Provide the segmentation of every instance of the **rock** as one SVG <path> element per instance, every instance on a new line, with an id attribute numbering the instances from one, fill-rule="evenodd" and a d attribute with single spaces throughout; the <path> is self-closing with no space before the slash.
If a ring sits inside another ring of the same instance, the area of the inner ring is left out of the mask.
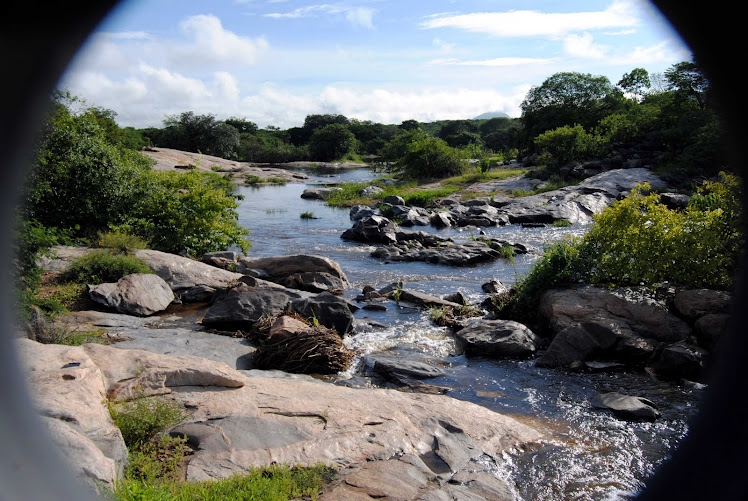
<path id="1" fill-rule="evenodd" d="M 322 273 L 336 278 L 345 288 L 349 287 L 348 279 L 339 264 L 326 257 L 314 255 L 299 254 L 262 258 L 241 258 L 239 262 L 251 269 L 261 270 L 266 279 L 281 283 L 291 276 L 306 274 Z"/>
<path id="2" fill-rule="evenodd" d="M 284 280 L 282 285 L 289 288 L 318 293 L 326 291 L 335 294 L 341 294 L 343 290 L 349 286 L 348 282 L 341 279 L 330 274 L 321 272 L 308 272 L 304 273 L 298 273 L 287 276 Z"/>
<path id="3" fill-rule="evenodd" d="M 385 190 L 384 189 L 378 186 L 370 185 L 360 190 L 359 194 L 362 196 L 366 196 L 366 197 L 375 195 L 383 192 Z"/>
<path id="4" fill-rule="evenodd" d="M 169 285 L 156 274 L 131 274 L 122 278 L 116 283 L 107 283 L 96 285 L 89 285 L 88 294 L 94 301 L 114 309 L 119 312 L 139 316 L 148 316 L 166 309 L 175 297 Z"/>
<path id="5" fill-rule="evenodd" d="M 342 191 L 342 188 L 334 187 L 322 187 L 318 188 L 311 188 L 305 189 L 301 195 L 301 198 L 305 199 L 320 200 L 325 200 L 329 197 L 331 193 L 338 191 Z"/>
<path id="6" fill-rule="evenodd" d="M 716 313 L 712 314 L 707 314 L 699 318 L 695 323 L 695 330 L 699 345 L 709 351 L 713 351 L 717 348 L 720 338 L 725 334 L 730 317 L 730 315 L 725 313 Z"/>
<path id="7" fill-rule="evenodd" d="M 306 323 L 293 317 L 287 315 L 283 315 L 278 317 L 271 327 L 268 336 L 270 338 L 275 337 L 280 338 L 299 337 L 307 334 L 313 330 L 313 327 Z"/>
<path id="8" fill-rule="evenodd" d="M 629 421 L 653 421 L 658 418 L 660 414 L 655 405 L 649 400 L 642 397 L 627 395 L 615 392 L 596 394 L 591 402 L 592 406 L 596 408 L 607 409 L 612 410 L 613 414 L 622 419 Z"/>
<path id="9" fill-rule="evenodd" d="M 469 305 L 469 300 L 462 292 L 458 291 L 458 292 L 453 293 L 443 297 L 444 300 L 453 303 L 460 305 Z"/>
<path id="10" fill-rule="evenodd" d="M 381 212 L 378 208 L 374 207 L 370 207 L 365 205 L 355 205 L 350 209 L 349 214 L 350 219 L 354 221 L 373 216 L 382 216 Z"/>
<path id="11" fill-rule="evenodd" d="M 692 333 L 685 322 L 669 312 L 663 304 L 646 297 L 631 297 L 628 289 L 606 289 L 585 285 L 546 291 L 541 297 L 538 312 L 540 317 L 554 332 L 558 332 L 571 325 L 582 323 L 615 324 L 623 331 L 630 332 L 635 335 L 660 341 L 671 342 L 685 339 Z"/>
<path id="12" fill-rule="evenodd" d="M 500 294 L 507 291 L 507 287 L 498 280 L 494 278 L 487 282 L 481 285 L 483 291 L 489 294 Z"/>
<path id="13" fill-rule="evenodd" d="M 728 313 L 732 304 L 732 295 L 726 292 L 722 291 L 703 289 L 680 289 L 676 291 L 674 299 L 674 305 L 677 311 L 686 318 L 693 321 L 704 315 L 712 313 Z"/>
<path id="14" fill-rule="evenodd" d="M 237 284 L 242 275 L 190 259 L 163 252 L 151 250 L 139 250 L 134 255 L 142 260 L 159 276 L 168 283 L 173 292 L 184 302 L 208 302 L 216 292 L 230 289 Z"/>
<path id="15" fill-rule="evenodd" d="M 392 195 L 385 197 L 382 201 L 382 203 L 387 204 L 394 206 L 398 205 L 403 206 L 405 205 L 405 202 L 403 198 L 399 196 L 393 195 Z"/>
<path id="16" fill-rule="evenodd" d="M 450 227 L 456 225 L 456 221 L 453 215 L 448 212 L 440 211 L 432 214 L 429 221 L 433 226 L 437 228 L 441 228 Z"/>
<path id="17" fill-rule="evenodd" d="M 672 210 L 682 210 L 686 208 L 689 202 L 691 197 L 689 195 L 674 193 L 660 193 L 660 202 L 668 208 Z"/>
<path id="18" fill-rule="evenodd" d="M 291 309 L 303 317 L 311 320 L 315 319 L 320 325 L 335 330 L 341 337 L 352 330 L 353 322 L 354 318 L 351 309 L 352 305 L 345 300 L 341 298 L 325 292 L 313 297 L 301 298 L 293 300 L 290 305 Z"/>
<path id="19" fill-rule="evenodd" d="M 370 355 L 365 357 L 365 363 L 372 366 L 374 372 L 385 378 L 401 384 L 410 379 L 429 379 L 443 376 L 445 371 L 429 363 L 411 360 L 400 360 L 394 357 L 383 355 Z"/>
<path id="20" fill-rule="evenodd" d="M 113 422 L 104 403 L 107 397 L 107 388 L 103 373 L 87 353 L 85 348 L 51 344 L 45 345 L 26 339 L 18 339 L 16 346 L 24 370 L 24 374 L 36 410 L 47 427 L 52 445 L 61 452 L 75 475 L 85 481 L 93 488 L 98 488 L 100 482 L 111 487 L 123 473 L 127 460 L 127 450 L 120 432 Z"/>
<path id="21" fill-rule="evenodd" d="M 517 322 L 506 320 L 476 320 L 454 334 L 462 346 L 466 354 L 472 356 L 480 356 L 493 358 L 504 357 L 526 357 L 535 353 L 540 340 L 531 330 L 524 325 Z"/>
<path id="22" fill-rule="evenodd" d="M 458 244 L 451 242 L 441 242 L 437 245 L 424 244 L 416 240 L 400 244 L 390 245 L 376 249 L 370 256 L 389 261 L 416 261 L 453 266 L 468 266 L 479 263 L 493 261 L 501 257 L 500 253 L 483 242 L 475 241 Z"/>
<path id="23" fill-rule="evenodd" d="M 60 273 L 66 270 L 73 261 L 90 253 L 93 249 L 85 247 L 67 246 L 53 246 L 48 254 L 40 253 L 37 259 L 36 264 L 45 271 Z"/>
<path id="24" fill-rule="evenodd" d="M 223 298 L 216 301 L 210 308 L 202 320 L 203 325 L 209 327 L 228 328 L 249 328 L 264 316 L 277 316 L 285 312 L 292 301 L 300 298 L 301 294 L 286 289 L 251 287 L 243 285 L 233 289 Z"/>
<path id="25" fill-rule="evenodd" d="M 704 350 L 698 347 L 681 342 L 664 347 L 657 358 L 653 365 L 655 372 L 662 377 L 670 379 L 685 379 L 698 382 L 704 380 L 704 361 L 706 354 Z"/>
<path id="26" fill-rule="evenodd" d="M 614 347 L 618 338 L 614 326 L 591 323 L 573 324 L 556 334 L 547 350 L 536 362 L 536 367 L 567 367 L 576 362 L 581 362 L 602 354 Z"/>
<path id="27" fill-rule="evenodd" d="M 459 307 L 460 303 L 456 303 L 427 294 L 416 291 L 405 289 L 400 289 L 399 300 L 402 301 L 426 307 Z"/>
<path id="28" fill-rule="evenodd" d="M 382 216 L 372 215 L 374 216 L 364 217 L 355 221 L 353 227 L 345 231 L 340 237 L 344 239 L 368 243 L 378 243 L 391 244 L 397 242 L 396 231 L 396 224 L 390 220 Z"/>

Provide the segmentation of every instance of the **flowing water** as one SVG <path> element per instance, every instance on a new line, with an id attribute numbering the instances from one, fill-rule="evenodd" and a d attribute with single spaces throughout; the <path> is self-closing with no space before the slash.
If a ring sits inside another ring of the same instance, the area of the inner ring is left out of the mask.
<path id="1" fill-rule="evenodd" d="M 534 367 L 533 360 L 490 360 L 465 357 L 446 328 L 432 324 L 428 311 L 389 303 L 387 312 L 358 311 L 355 317 L 380 323 L 384 328 L 359 329 L 345 340 L 348 346 L 364 353 L 383 353 L 409 360 L 428 358 L 446 368 L 446 375 L 428 383 L 447 388 L 449 397 L 470 401 L 505 414 L 510 414 L 544 432 L 548 438 L 526 450 L 506 453 L 503 465 L 496 473 L 514 483 L 518 497 L 524 500 L 593 500 L 628 499 L 642 488 L 647 477 L 672 453 L 687 431 L 687 421 L 695 411 L 701 388 L 662 382 L 646 372 L 574 373 Z M 299 198 L 303 190 L 314 184 L 364 180 L 374 176 L 368 169 L 343 171 L 328 177 L 311 172 L 308 184 L 238 188 L 244 199 L 238 210 L 240 223 L 251 230 L 251 256 L 260 257 L 290 254 L 319 254 L 340 263 L 353 287 L 344 294 L 351 301 L 367 284 L 379 288 L 400 280 L 407 288 L 439 296 L 460 291 L 476 304 L 486 297 L 480 286 L 493 277 L 508 285 L 529 271 L 545 245 L 571 234 L 584 234 L 585 227 L 522 228 L 515 226 L 484 228 L 488 238 L 504 239 L 535 246 L 538 253 L 517 256 L 513 264 L 504 260 L 463 268 L 413 262 L 385 263 L 369 256 L 374 247 L 340 239 L 341 233 L 352 226 L 347 210 L 328 207 L 322 202 Z M 658 406 L 662 417 L 653 423 L 631 423 L 618 420 L 607 413 L 591 408 L 589 401 L 597 392 L 617 391 L 647 397 Z M 370 376 L 360 358 L 357 366 L 339 377 L 350 385 L 375 386 L 385 384 Z M 470 240 L 479 230 L 417 228 L 461 241 Z M 312 212 L 317 219 L 301 219 L 302 212 Z"/>

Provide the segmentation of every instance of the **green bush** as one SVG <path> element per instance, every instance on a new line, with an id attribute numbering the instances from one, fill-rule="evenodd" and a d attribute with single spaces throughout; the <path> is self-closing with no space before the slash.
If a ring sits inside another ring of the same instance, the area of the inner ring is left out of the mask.
<path id="1" fill-rule="evenodd" d="M 443 140 L 429 136 L 425 136 L 407 145 L 404 155 L 397 160 L 396 168 L 401 171 L 408 177 L 415 179 L 438 179 L 461 174 L 467 169 L 467 163 L 462 159 L 457 151 L 449 146 Z"/>
<path id="2" fill-rule="evenodd" d="M 148 243 L 139 236 L 117 231 L 109 231 L 104 233 L 100 233 L 97 243 L 99 247 L 111 249 L 124 254 L 130 253 L 135 250 L 144 249 L 148 247 Z"/>
<path id="3" fill-rule="evenodd" d="M 119 403 L 109 403 L 109 412 L 116 426 L 120 429 L 124 441 L 128 449 L 137 449 L 145 444 L 165 430 L 179 423 L 185 417 L 182 408 L 178 403 L 156 396 L 157 397 L 143 397 L 129 402 Z"/>
<path id="4" fill-rule="evenodd" d="M 135 273 L 154 273 L 147 265 L 139 259 L 133 256 L 118 254 L 105 250 L 94 250 L 72 262 L 70 266 L 59 276 L 62 281 L 87 284 L 95 284 L 115 282 L 127 275 Z"/>
<path id="5" fill-rule="evenodd" d="M 128 212 L 119 228 L 127 232 L 136 234 L 146 239 L 154 249 L 174 253 L 185 252 L 191 256 L 199 256 L 208 252 L 224 250 L 232 246 L 238 246 L 245 254 L 252 245 L 245 239 L 250 232 L 238 224 L 237 201 L 233 195 L 233 186 L 220 175 L 210 172 L 189 172 L 185 173 L 154 171 L 144 177 L 145 188 L 143 196 Z"/>
<path id="6" fill-rule="evenodd" d="M 572 127 L 565 126 L 550 130 L 536 137 L 534 141 L 537 148 L 541 153 L 538 163 L 553 169 L 560 167 L 571 161 L 586 158 L 595 154 L 599 150 L 598 140 L 594 135 L 586 132 L 582 126 L 577 124 Z"/>

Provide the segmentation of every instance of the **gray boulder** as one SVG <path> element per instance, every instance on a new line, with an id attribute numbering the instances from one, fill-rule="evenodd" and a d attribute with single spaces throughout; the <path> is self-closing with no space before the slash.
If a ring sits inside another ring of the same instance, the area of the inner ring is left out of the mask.
<path id="1" fill-rule="evenodd" d="M 732 303 L 732 294 L 723 291 L 704 289 L 680 289 L 676 291 L 674 299 L 674 305 L 677 311 L 686 318 L 693 321 L 706 314 L 728 313 Z"/>
<path id="2" fill-rule="evenodd" d="M 223 298 L 215 302 L 210 308 L 202 320 L 203 325 L 210 327 L 243 327 L 248 328 L 266 315 L 277 316 L 283 313 L 293 300 L 300 298 L 301 294 L 288 290 L 277 288 L 248 287 L 243 285 L 233 289 Z"/>
<path id="3" fill-rule="evenodd" d="M 365 358 L 365 363 L 372 366 L 374 372 L 388 379 L 399 383 L 406 382 L 410 379 L 429 379 L 439 377 L 445 374 L 444 370 L 439 368 L 432 364 L 420 361 L 410 360 L 400 360 L 394 357 L 382 355 L 370 355 Z"/>
<path id="4" fill-rule="evenodd" d="M 332 193 L 336 191 L 342 191 L 342 188 L 334 187 L 322 187 L 318 188 L 309 188 L 304 190 L 300 198 L 306 199 L 319 200 L 326 200 L 330 195 Z"/>
<path id="5" fill-rule="evenodd" d="M 352 228 L 345 231 L 341 236 L 344 240 L 349 240 L 367 243 L 378 243 L 391 244 L 397 242 L 396 232 L 398 227 L 394 222 L 382 216 L 375 215 L 367 217 L 364 217 L 355 221 Z"/>
<path id="6" fill-rule="evenodd" d="M 666 346 L 662 349 L 653 365 L 655 372 L 662 377 L 675 380 L 684 379 L 698 382 L 703 380 L 704 376 L 704 364 L 706 357 L 706 353 L 703 349 L 683 342 Z"/>
<path id="7" fill-rule="evenodd" d="M 676 342 L 687 338 L 692 332 L 685 322 L 668 311 L 665 305 L 655 300 L 640 294 L 634 294 L 628 289 L 606 289 L 585 285 L 561 289 L 554 289 L 547 291 L 541 296 L 538 313 L 540 317 L 554 332 L 558 332 L 571 325 L 580 323 L 615 324 L 623 331 L 627 331 L 639 336 L 665 342 Z"/>
<path id="8" fill-rule="evenodd" d="M 613 412 L 615 416 L 628 421 L 653 421 L 658 418 L 660 414 L 654 403 L 647 399 L 642 397 L 627 395 L 615 392 L 596 394 L 591 403 L 594 408 L 607 409 Z"/>
<path id="9" fill-rule="evenodd" d="M 306 272 L 304 273 L 297 273 L 287 276 L 283 281 L 282 285 L 288 288 L 296 289 L 304 291 L 317 293 L 322 292 L 328 292 L 336 294 L 340 294 L 349 285 L 347 281 L 344 281 L 339 278 L 328 273 L 320 272 Z"/>
<path id="10" fill-rule="evenodd" d="M 116 283 L 107 283 L 96 285 L 89 285 L 88 291 L 90 296 L 94 301 L 114 309 L 121 313 L 139 316 L 148 316 L 166 309 L 175 297 L 169 285 L 156 274 L 132 274 L 124 277 Z"/>
<path id="11" fill-rule="evenodd" d="M 312 297 L 306 297 L 293 300 L 290 304 L 291 309 L 303 317 L 311 320 L 315 319 L 320 325 L 335 330 L 341 337 L 352 330 L 354 318 L 351 308 L 359 309 L 347 301 L 337 296 L 325 292 Z"/>
<path id="12" fill-rule="evenodd" d="M 324 273 L 336 278 L 346 287 L 349 286 L 347 278 L 345 274 L 338 264 L 330 259 L 322 256 L 302 254 L 290 255 L 262 258 L 241 258 L 240 262 L 248 268 L 257 270 L 261 270 L 264 277 L 269 280 L 279 282 L 283 282 L 288 276 L 307 273 Z"/>
<path id="13" fill-rule="evenodd" d="M 184 302 L 206 302 L 211 300 L 216 292 L 230 289 L 237 284 L 242 275 L 197 261 L 167 253 L 147 249 L 137 251 L 135 255 L 142 260 L 159 276 L 168 283 L 173 292 Z"/>
<path id="14" fill-rule="evenodd" d="M 467 355 L 498 358 L 503 357 L 528 357 L 536 352 L 540 339 L 526 326 L 517 322 L 506 320 L 478 320 L 458 331 L 455 335 Z"/>
<path id="15" fill-rule="evenodd" d="M 587 323 L 583 324 L 573 324 L 556 334 L 547 350 L 536 362 L 537 367 L 568 367 L 574 363 L 584 361 L 602 354 L 615 346 L 618 336 L 613 327 L 594 323 Z"/>

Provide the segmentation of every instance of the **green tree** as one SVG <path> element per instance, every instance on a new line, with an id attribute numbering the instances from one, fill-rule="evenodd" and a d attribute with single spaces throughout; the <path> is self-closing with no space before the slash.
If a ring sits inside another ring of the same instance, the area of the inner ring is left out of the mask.
<path id="1" fill-rule="evenodd" d="M 395 137 L 384 149 L 384 157 L 389 161 L 393 162 L 395 170 L 402 172 L 408 177 L 418 179 L 433 179 L 442 178 L 462 173 L 467 167 L 467 163 L 461 158 L 458 151 L 448 145 L 445 141 L 428 135 L 420 129 L 415 129 Z"/>
<path id="2" fill-rule="evenodd" d="M 165 129 L 159 136 L 157 145 L 192 152 L 198 152 L 230 159 L 236 157 L 239 144 L 239 131 L 233 126 L 217 120 L 214 115 L 196 115 L 192 110 L 177 115 L 167 116 L 164 121 Z"/>
<path id="3" fill-rule="evenodd" d="M 339 123 L 334 123 L 315 130 L 309 141 L 309 154 L 311 159 L 322 161 L 331 161 L 343 158 L 354 150 L 356 142 L 353 133 L 349 130 L 347 126 Z"/>
<path id="4" fill-rule="evenodd" d="M 651 86 L 649 74 L 644 68 L 635 68 L 630 72 L 623 75 L 617 85 L 625 91 L 633 95 L 640 100 Z"/>
<path id="5" fill-rule="evenodd" d="M 709 84 L 708 80 L 698 65 L 693 62 L 682 62 L 673 65 L 672 67 L 665 71 L 664 75 L 667 82 L 669 90 L 674 91 L 677 98 L 683 101 L 695 103 L 702 110 L 706 108 L 708 102 Z"/>
<path id="6" fill-rule="evenodd" d="M 621 106 L 622 93 L 611 84 L 607 77 L 573 72 L 563 72 L 554 74 L 543 82 L 540 86 L 531 88 L 521 105 L 524 143 L 530 146 L 534 137 L 548 130 L 578 124 L 588 130 L 595 126 L 600 119 Z"/>

